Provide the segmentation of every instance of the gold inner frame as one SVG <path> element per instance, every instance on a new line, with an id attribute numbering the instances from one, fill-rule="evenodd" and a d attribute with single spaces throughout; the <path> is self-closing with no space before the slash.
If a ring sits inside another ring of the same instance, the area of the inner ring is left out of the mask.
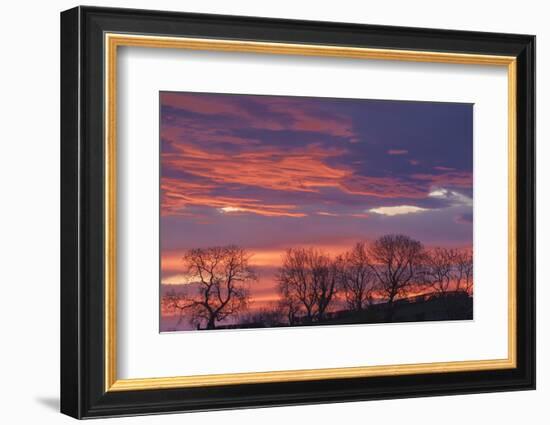
<path id="1" fill-rule="evenodd" d="M 516 57 L 504 56 L 367 48 L 225 40 L 106 33 L 104 41 L 105 51 L 105 196 L 105 367 L 105 391 L 122 391 L 243 384 L 381 376 L 507 369 L 516 367 L 516 252 L 517 248 L 516 215 Z M 118 379 L 116 370 L 117 358 L 116 291 L 116 233 L 116 178 L 117 50 L 119 46 L 241 52 L 271 54 L 315 56 L 460 64 L 505 66 L 508 73 L 508 357 L 504 359 L 464 361 L 335 368 L 275 371 L 130 379 Z"/>

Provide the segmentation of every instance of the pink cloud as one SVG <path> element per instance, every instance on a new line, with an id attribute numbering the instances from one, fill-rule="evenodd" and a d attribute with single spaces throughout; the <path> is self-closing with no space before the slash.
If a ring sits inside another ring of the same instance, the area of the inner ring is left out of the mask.
<path id="1" fill-rule="evenodd" d="M 211 185 L 189 184 L 179 179 L 162 178 L 161 187 L 162 198 L 161 203 L 161 215 L 195 216 L 186 210 L 190 206 L 205 206 L 218 209 L 219 213 L 226 214 L 252 213 L 260 215 L 274 217 L 278 216 L 297 217 L 305 217 L 304 213 L 296 211 L 296 205 L 284 204 L 267 204 L 261 200 L 241 197 L 214 196 L 210 193 Z M 199 188 L 203 190 L 196 190 Z"/>
<path id="2" fill-rule="evenodd" d="M 289 151 L 283 149 L 267 148 L 240 153 L 230 156 L 222 152 L 218 153 L 202 149 L 190 144 L 179 143 L 176 147 L 178 152 L 162 154 L 163 166 L 175 170 L 183 170 L 189 174 L 207 179 L 218 184 L 229 183 L 260 187 L 267 189 L 288 191 L 307 192 L 315 192 L 324 187 L 338 187 L 342 179 L 350 174 L 349 169 L 327 165 L 324 161 L 328 158 L 340 155 L 343 150 L 334 148 L 326 149 L 313 145 Z"/>
<path id="3" fill-rule="evenodd" d="M 418 199 L 426 197 L 426 189 L 414 181 L 407 180 L 395 177 L 386 177 L 364 176 L 354 175 L 341 182 L 341 189 L 350 194 L 379 197 L 380 198 L 395 198 L 393 197 Z"/>
<path id="4" fill-rule="evenodd" d="M 232 123 L 230 119 L 224 123 L 226 129 L 235 128 L 249 128 L 271 130 L 286 130 L 315 132 L 354 139 L 355 135 L 352 128 L 353 124 L 351 118 L 343 115 L 335 114 L 326 115 L 318 108 L 297 98 L 286 99 L 282 98 L 267 98 L 260 96 L 256 97 L 252 96 L 247 99 L 249 103 L 257 103 L 259 108 L 267 108 L 271 113 L 264 113 L 260 119 L 248 108 L 244 108 L 237 97 L 215 94 L 202 94 L 162 92 L 160 99 L 161 105 L 201 114 L 234 119 Z M 187 129 L 193 126 L 193 119 L 185 118 Z"/>
<path id="5" fill-rule="evenodd" d="M 426 174 L 422 173 L 416 174 L 412 174 L 411 177 L 418 180 L 428 183 L 433 186 L 444 187 L 452 187 L 471 188 L 473 183 L 473 176 L 471 172 L 465 172 L 458 171 L 454 172 L 448 172 L 440 174 Z"/>

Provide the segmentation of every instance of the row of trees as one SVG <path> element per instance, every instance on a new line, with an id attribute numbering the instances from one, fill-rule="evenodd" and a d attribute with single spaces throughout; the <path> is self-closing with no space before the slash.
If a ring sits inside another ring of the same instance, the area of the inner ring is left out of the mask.
<path id="1" fill-rule="evenodd" d="M 178 312 L 181 318 L 187 317 L 197 327 L 216 328 L 216 323 L 233 316 L 240 315 L 242 322 L 260 322 L 270 325 L 286 322 L 290 325 L 323 321 L 338 299 L 344 302 L 348 310 L 358 312 L 366 309 L 376 300 L 387 304 L 388 321 L 392 320 L 395 300 L 409 296 L 414 293 L 435 292 L 443 296 L 455 291 L 472 292 L 473 280 L 473 264 L 471 251 L 445 248 L 425 249 L 422 243 L 404 235 L 385 235 L 370 243 L 360 242 L 344 254 L 334 257 L 316 248 L 291 248 L 285 251 L 277 276 L 279 300 L 268 309 L 246 314 L 250 298 L 249 286 L 258 280 L 250 264 L 250 254 L 244 249 L 234 246 L 189 250 L 184 257 L 185 271 L 199 287 L 194 294 L 168 294 L 163 299 L 164 308 Z"/>

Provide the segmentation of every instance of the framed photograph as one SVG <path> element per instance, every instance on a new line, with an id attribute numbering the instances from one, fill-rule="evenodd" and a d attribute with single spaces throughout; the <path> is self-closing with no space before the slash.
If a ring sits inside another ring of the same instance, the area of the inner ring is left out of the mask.
<path id="1" fill-rule="evenodd" d="M 530 389 L 535 388 L 535 303 L 534 36 L 86 7 L 78 7 L 61 13 L 61 192 L 62 196 L 61 367 L 61 412 L 79 418 Z"/>

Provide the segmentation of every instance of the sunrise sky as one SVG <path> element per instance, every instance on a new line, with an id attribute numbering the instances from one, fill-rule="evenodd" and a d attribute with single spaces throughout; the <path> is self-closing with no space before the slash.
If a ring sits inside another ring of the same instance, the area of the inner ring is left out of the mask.
<path id="1" fill-rule="evenodd" d="M 270 96 L 162 92 L 160 96 L 161 142 L 161 277 L 163 285 L 186 284 L 182 259 L 185 249 L 235 244 L 253 252 L 252 263 L 259 272 L 260 280 L 252 289 L 253 300 L 260 304 L 276 297 L 274 276 L 284 249 L 297 246 L 315 246 L 333 254 L 346 250 L 359 240 L 371 240 L 386 233 L 404 233 L 430 246 L 470 247 L 472 243 L 472 146 L 473 104 Z"/>

